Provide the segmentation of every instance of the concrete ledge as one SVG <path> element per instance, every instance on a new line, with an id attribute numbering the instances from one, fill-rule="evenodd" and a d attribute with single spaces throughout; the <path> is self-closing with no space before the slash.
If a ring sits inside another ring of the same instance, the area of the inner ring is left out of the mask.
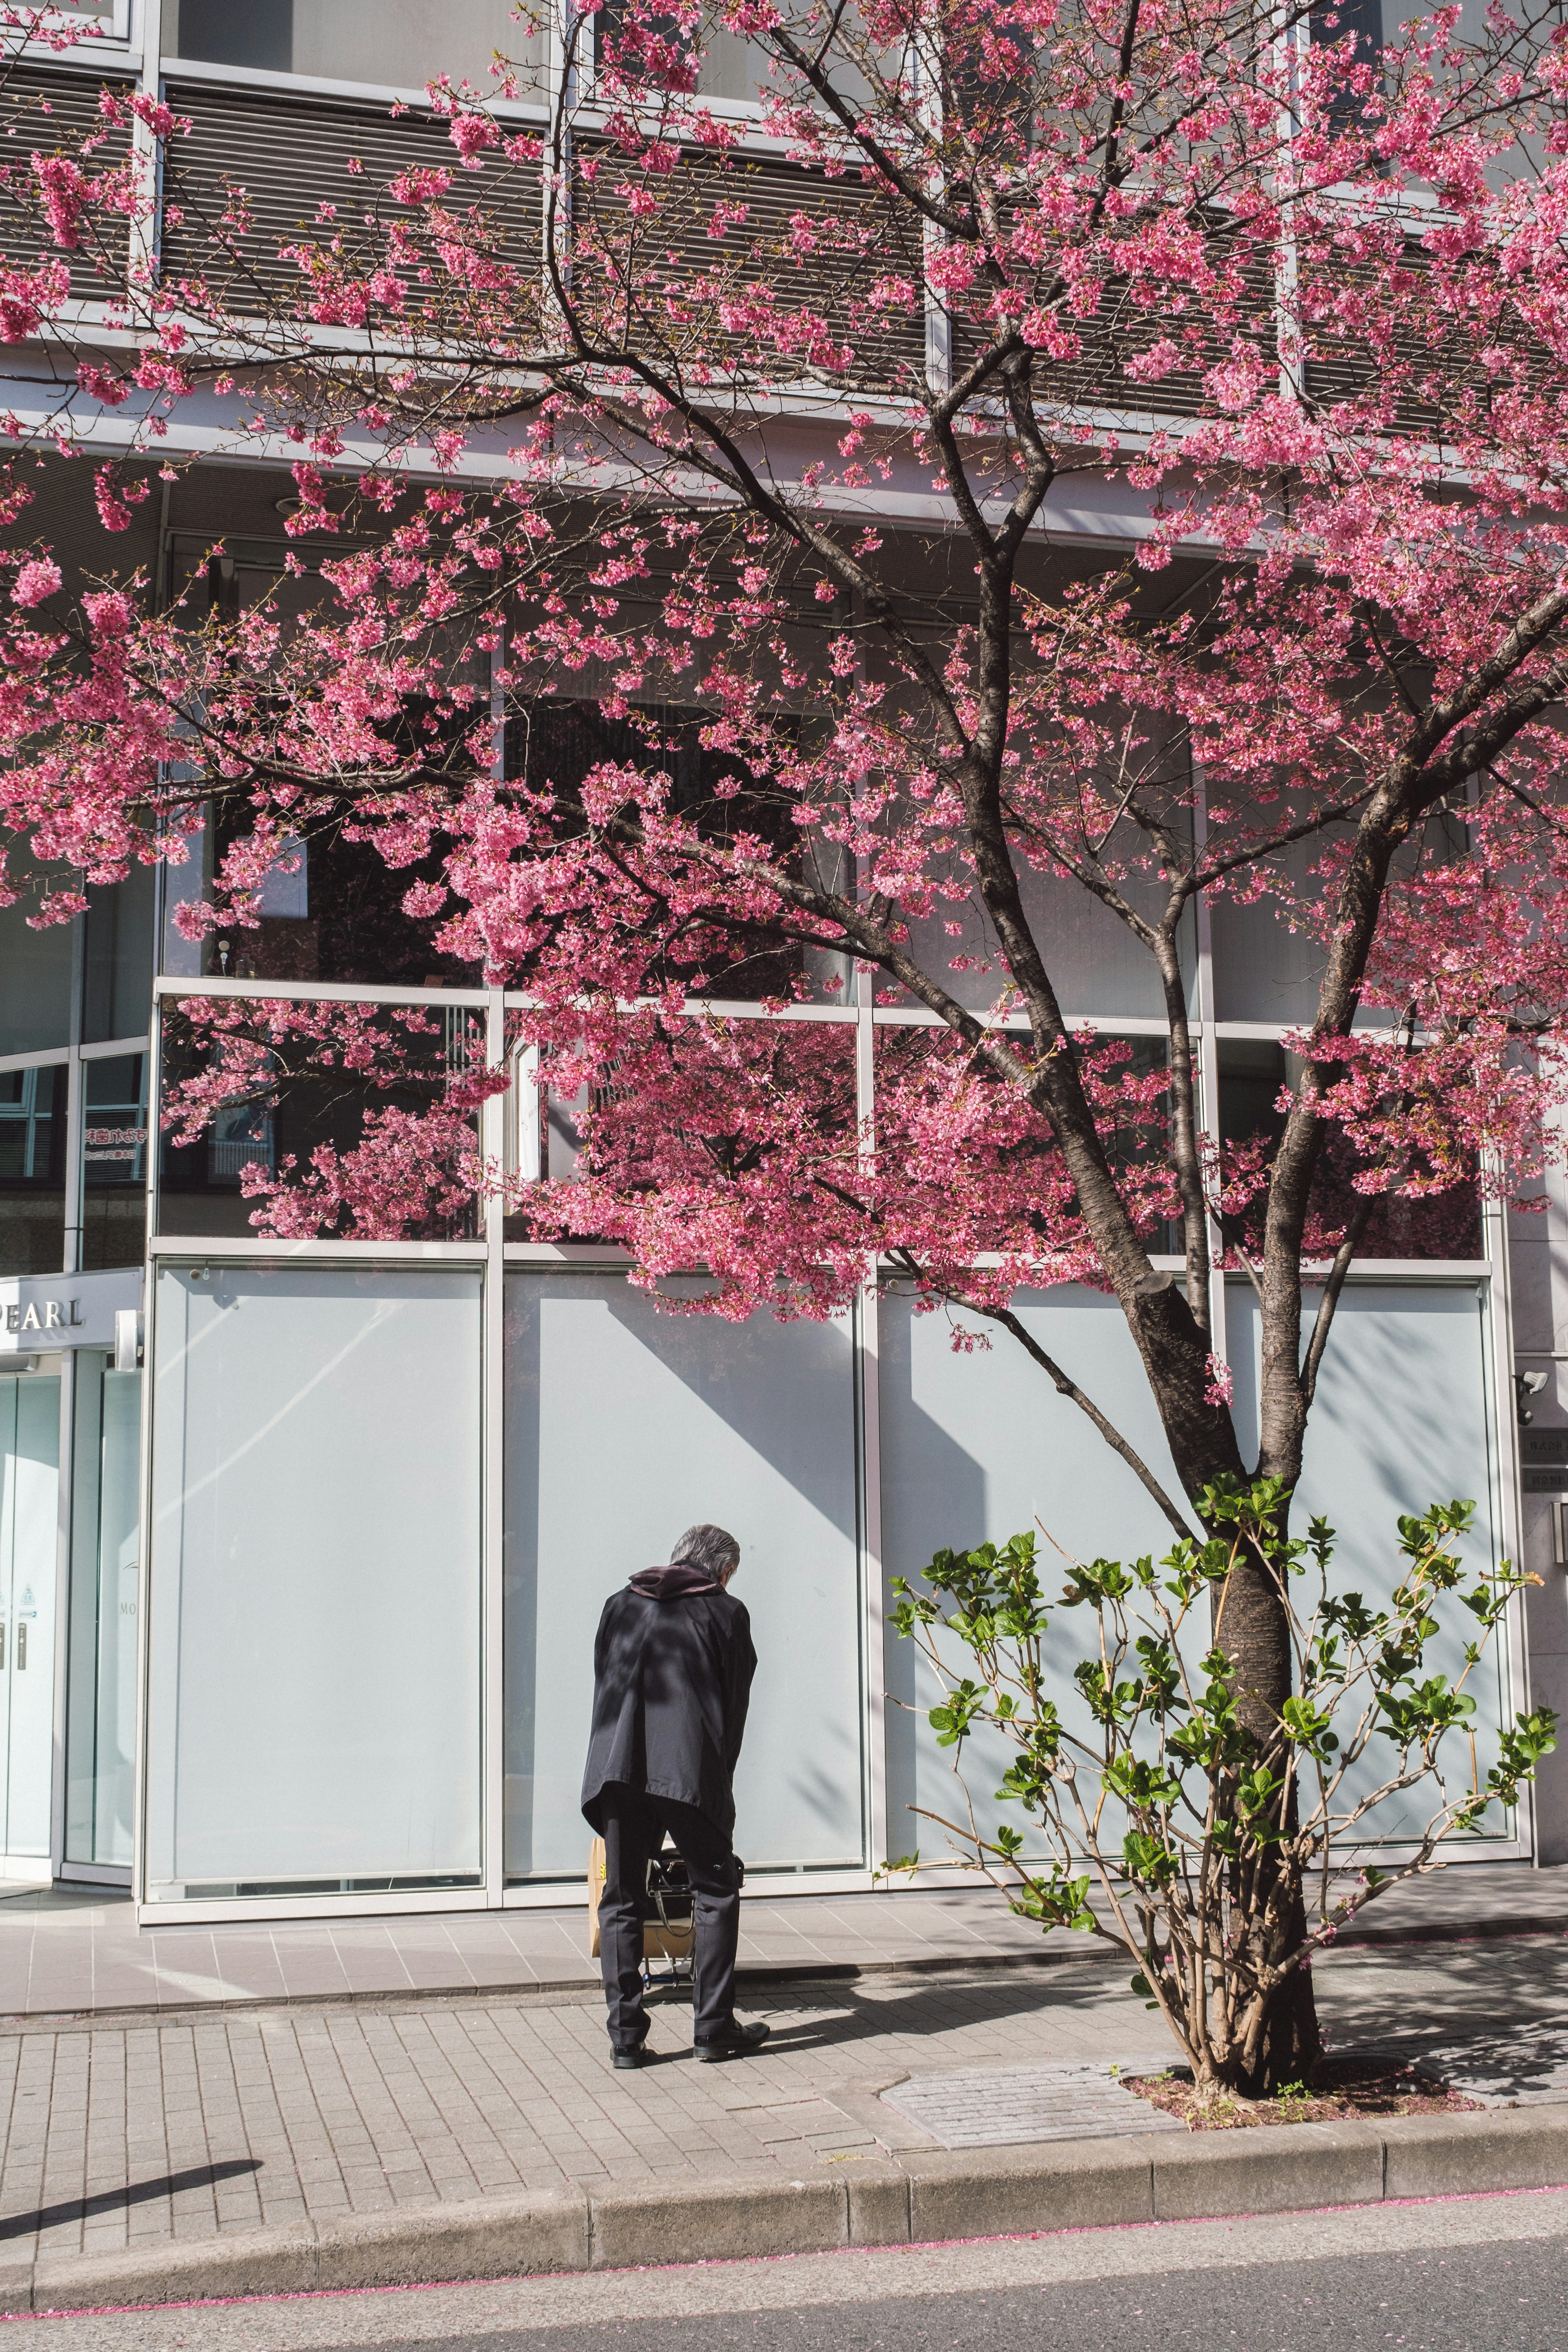
<path id="1" fill-rule="evenodd" d="M 858 2246 L 905 2244 L 910 2242 L 910 2181 L 907 2169 L 898 2162 L 857 2158 L 843 2162 L 843 2176 L 847 2197 L 848 2243 Z"/>
<path id="2" fill-rule="evenodd" d="M 1523 2107 L 1447 2116 L 1418 2116 L 1392 2119 L 1378 2127 L 1384 2147 L 1384 2196 L 1390 2198 L 1436 2196 L 1511 2189 L 1568 2185 L 1568 2105 L 1546 2102 Z"/>
<path id="3" fill-rule="evenodd" d="M 830 2251 L 848 2244 L 847 2190 L 842 2173 L 799 2179 L 738 2168 L 712 2179 L 671 2183 L 653 2176 L 646 2185 L 616 2187 L 591 2192 L 590 2267 L 610 2269 L 703 2260 Z"/>
<path id="4" fill-rule="evenodd" d="M 589 2200 L 576 2188 L 346 2216 L 315 2229 L 315 2285 L 321 2289 L 413 2284 L 445 2276 L 497 2277 L 585 2270 L 590 2259 Z"/>
<path id="5" fill-rule="evenodd" d="M 49 2312 L 662 2264 L 1244 2214 L 1568 2185 L 1568 2101 L 1516 2109 L 1353 2124 L 1271 2126 L 1182 2137 L 1163 2134 L 968 2151 L 915 2148 L 829 2163 L 802 2179 L 751 2168 L 710 2178 L 552 2191 L 404 2209 L 187 2242 L 146 2242 L 120 2252 L 29 2260 L 25 2242 L 13 2242 L 0 2263 L 0 2313 Z"/>
<path id="6" fill-rule="evenodd" d="M 40 2312 L 302 2292 L 316 2284 L 315 2231 L 307 2224 L 242 2231 L 202 2242 L 137 2245 L 114 2253 L 41 2257 L 33 2267 L 31 2308 Z"/>
<path id="7" fill-rule="evenodd" d="M 1138 2135 L 1121 2139 L 1023 2144 L 994 2149 L 906 2151 L 899 2159 L 910 2177 L 910 2235 L 913 2242 L 997 2235 L 1145 2221 L 1152 2219 L 1151 2136 Z"/>
<path id="8" fill-rule="evenodd" d="M 1373 2123 L 1318 2124 L 1254 2126 L 1184 2137 L 1162 2136 L 1152 2143 L 1153 2208 L 1157 2220 L 1183 2220 L 1302 2210 L 1323 2206 L 1379 2201 L 1384 2193 L 1382 2127 Z"/>

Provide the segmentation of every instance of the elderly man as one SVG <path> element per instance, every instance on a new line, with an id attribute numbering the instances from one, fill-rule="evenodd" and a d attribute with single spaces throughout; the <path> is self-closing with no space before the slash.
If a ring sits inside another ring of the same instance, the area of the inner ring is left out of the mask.
<path id="1" fill-rule="evenodd" d="M 746 1609 L 726 1591 L 739 1563 L 740 1546 L 725 1529 L 701 1523 L 681 1536 L 668 1565 L 641 1570 L 606 1601 L 595 1640 L 593 1724 L 582 1799 L 584 1814 L 605 1840 L 606 1874 L 599 1907 L 601 1958 L 615 2066 L 623 2071 L 642 2065 L 648 2026 L 642 1994 L 642 1944 L 648 1862 L 668 1832 L 688 1870 L 695 1897 L 694 2039 L 697 2058 L 710 2061 L 745 2055 L 767 2039 L 766 2024 L 740 2025 L 732 2011 L 742 1871 L 731 1847 L 735 1814 L 732 1787 L 756 1663 Z"/>

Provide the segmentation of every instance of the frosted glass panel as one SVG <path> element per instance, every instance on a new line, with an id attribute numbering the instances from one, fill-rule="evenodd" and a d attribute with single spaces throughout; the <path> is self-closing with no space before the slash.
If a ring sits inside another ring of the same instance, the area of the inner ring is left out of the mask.
<path id="1" fill-rule="evenodd" d="M 510 1277 L 507 1289 L 506 1526 L 506 1866 L 510 1876 L 583 1876 L 590 1834 L 578 1806 L 591 1709 L 593 1640 L 605 1597 L 637 1570 L 668 1559 L 676 1537 L 699 1519 L 727 1526 L 743 1546 L 734 1592 L 748 1607 L 760 1663 L 737 1781 L 736 1848 L 751 1867 L 858 1863 L 863 1857 L 860 1642 L 851 1345 L 847 1324 L 779 1323 L 761 1313 L 743 1325 L 665 1313 L 617 1275 Z"/>
<path id="2" fill-rule="evenodd" d="M 1046 1559 L 1046 1590 L 1054 1590 L 1054 1556 L 1036 1523 L 1079 1557 L 1123 1557 L 1168 1549 L 1172 1531 L 1131 1472 L 1007 1334 L 994 1332 L 989 1349 L 955 1352 L 953 1331 L 987 1331 L 980 1318 L 915 1314 L 907 1298 L 894 1296 L 882 1303 L 880 1360 L 883 1545 L 887 1573 L 916 1578 L 941 1547 L 966 1549 L 1035 1528 Z M 1176 1483 L 1140 1363 L 1115 1301 L 1075 1286 L 1024 1295 L 1015 1303 L 1026 1328 L 1077 1380 L 1174 1493 Z M 957 1791 L 950 1751 L 939 1748 L 925 1716 L 941 1696 L 935 1676 L 889 1625 L 886 1633 L 889 1840 L 892 1853 L 940 1856 L 948 1847 L 941 1830 L 909 1810 L 916 1806 L 952 1818 Z M 995 1806 L 992 1796 L 1013 1752 L 999 1738 L 967 1742 L 963 1772 L 981 1820 L 1028 1824 L 1018 1809 Z M 1081 1712 L 1069 1674 L 1094 1626 L 1089 1612 L 1059 1615 L 1061 1647 L 1052 1664 L 1050 1696 L 1075 1721 Z"/>
<path id="3" fill-rule="evenodd" d="M 1351 1284 L 1338 1309 L 1309 1427 L 1296 1517 L 1300 1528 L 1314 1515 L 1326 1516 L 1339 1535 L 1333 1580 L 1340 1589 L 1360 1590 L 1370 1602 L 1386 1596 L 1401 1570 L 1394 1522 L 1399 1515 L 1457 1498 L 1476 1501 L 1477 1519 L 1464 1556 L 1474 1564 L 1495 1559 L 1502 1550 L 1495 1507 L 1495 1444 L 1489 1402 L 1484 1288 L 1477 1285 Z M 1248 1287 L 1227 1286 L 1228 1349 L 1244 1445 L 1256 1448 L 1259 1355 L 1256 1302 Z M 1496 1729 L 1504 1704 L 1506 1657 L 1496 1637 L 1467 1686 L 1479 1701 L 1473 1726 L 1482 1776 L 1496 1756 Z M 1455 1599 L 1438 1612 L 1446 1632 L 1428 1649 L 1429 1669 L 1456 1676 L 1462 1669 L 1462 1642 L 1474 1622 Z M 1407 1836 L 1425 1821 L 1431 1807 L 1417 1789 L 1378 1810 L 1376 1832 L 1387 1839 Z M 1397 1753 L 1390 1743 L 1373 1741 L 1357 1787 L 1383 1779 Z M 1468 1741 L 1456 1738 L 1444 1750 L 1445 1767 L 1468 1780 Z M 1504 1835 L 1507 1825 L 1495 1814 L 1486 1823 L 1489 1835 Z"/>
<path id="4" fill-rule="evenodd" d="M 418 89 L 434 75 L 468 78 L 482 91 L 495 88 L 489 69 L 497 49 L 517 64 L 538 63 L 542 39 L 525 10 L 520 23 L 509 0 L 447 0 L 437 9 L 420 0 L 380 0 L 374 8 L 355 7 L 344 0 L 178 0 L 178 7 L 165 12 L 166 45 L 180 56 L 269 71 Z"/>
<path id="5" fill-rule="evenodd" d="M 944 1317 L 916 1317 L 897 1298 L 882 1305 L 881 1399 L 884 1549 L 889 1572 L 916 1576 L 939 1547 L 966 1548 L 1040 1525 L 1069 1552 L 1122 1558 L 1168 1549 L 1171 1533 L 1130 1472 L 1005 1334 L 985 1353 L 954 1354 Z M 1498 1548 L 1482 1307 L 1474 1286 L 1352 1285 L 1341 1307 L 1310 1429 L 1297 1522 L 1326 1515 L 1341 1534 L 1337 1582 L 1372 1596 L 1388 1591 L 1396 1571 L 1395 1517 L 1457 1496 L 1479 1504 L 1471 1558 L 1494 1558 Z M 1121 1428 L 1174 1495 L 1177 1486 L 1143 1376 L 1114 1300 L 1066 1286 L 1025 1299 L 1024 1322 Z M 951 1815 L 956 1793 L 950 1752 L 939 1749 L 924 1717 L 938 1696 L 935 1679 L 889 1627 L 886 1645 L 889 1715 L 889 1837 L 893 1851 L 941 1854 L 945 1840 L 911 1805 Z M 1228 1337 L 1241 1443 L 1249 1461 L 1257 1454 L 1257 1307 L 1248 1287 L 1227 1286 Z M 1070 1719 L 1081 1719 L 1069 1673 L 1094 1622 L 1087 1611 L 1058 1613 L 1049 1694 Z M 1000 1741 L 970 1743 L 964 1772 L 983 1819 L 1025 1817 L 991 1801 L 1011 1751 Z M 1503 1659 L 1490 1653 L 1475 1690 L 1480 1769 L 1494 1755 Z M 1407 1836 L 1419 1810 L 1407 1800 L 1378 1815 L 1376 1836 Z M 1431 1654 L 1437 1671 L 1458 1671 L 1458 1629 Z"/>
<path id="6" fill-rule="evenodd" d="M 451 1884 L 479 1872 L 480 1282 L 477 1273 L 219 1268 L 161 1271 L 156 1291 L 147 1851 L 150 1899 L 216 1892 Z"/>

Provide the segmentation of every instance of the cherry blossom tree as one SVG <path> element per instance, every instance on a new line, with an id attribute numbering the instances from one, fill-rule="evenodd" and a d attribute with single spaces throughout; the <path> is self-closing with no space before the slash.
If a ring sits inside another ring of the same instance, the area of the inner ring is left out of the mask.
<path id="1" fill-rule="evenodd" d="M 1247 1736 L 1289 1763 L 1290 1625 L 1276 1565 L 1323 1358 L 1350 1267 L 1395 1210 L 1469 1230 L 1479 1193 L 1530 1202 L 1555 1147 L 1566 1011 L 1561 703 L 1568 672 L 1568 34 L 1540 0 L 1494 7 L 1473 37 L 1443 6 L 1374 58 L 1323 11 L 1244 0 L 625 0 L 568 18 L 544 93 L 500 59 L 490 89 L 431 86 L 449 158 L 374 182 L 266 251 L 242 186 L 184 184 L 181 122 L 164 105 L 104 95 L 102 139 L 141 119 L 135 152 L 17 148 L 0 195 L 35 236 L 37 261 L 0 270 L 0 335 L 52 351 L 61 388 L 43 454 L 93 469 L 102 572 L 70 586 L 27 513 L 40 437 L 14 418 L 5 509 L 12 598 L 0 649 L 0 824 L 42 878 L 34 920 L 61 921 L 137 863 L 183 864 L 219 827 L 211 887 L 177 908 L 189 937 L 246 933 L 267 875 L 323 833 L 368 845 L 442 957 L 528 999 L 510 1018 L 544 1084 L 585 1104 L 573 1181 L 525 1186 L 479 1159 L 472 1112 L 506 1072 L 431 1077 L 409 1033 L 268 1002 L 184 1011 L 206 1045 L 168 1110 L 184 1133 L 218 1102 L 353 1056 L 385 1096 L 360 1146 L 256 1187 L 268 1230 L 409 1234 L 497 1182 L 528 1234 L 624 1243 L 638 1281 L 704 1265 L 706 1312 L 832 1313 L 881 1267 L 1019 1344 L 1131 1467 L 1180 1539 L 1210 1536 L 1200 1496 L 1278 1481 L 1277 1542 L 1243 1543 L 1227 1570 L 1222 1629 Z M 290 457 L 308 613 L 156 611 L 113 552 L 153 476 L 195 464 L 170 425 L 195 397 L 230 421 L 227 451 Z M 1193 925 L 1225 907 L 1260 907 L 1315 946 L 1320 978 L 1268 1133 L 1225 1149 L 1195 1080 Z M 1148 1462 L 1016 1313 L 1020 1289 L 1074 1280 L 1114 1293 L 1156 1403 L 1175 1477 Z M 1062 943 L 1089 919 L 1145 958 L 1166 1032 L 1157 1065 L 1068 1021 Z M 1217 1272 L 1244 1265 L 1258 1289 L 1262 1359 L 1258 1446 L 1244 1445 L 1210 1312 Z M 182 277 L 116 263 L 117 222 L 146 203 L 149 142 L 205 265 Z M 1308 1979 L 1292 1969 L 1271 1996 L 1250 2079 L 1291 2079 L 1317 2049 Z M 787 1016 L 861 993 L 920 1018 L 879 1030 L 876 1130 L 859 1116 L 853 1028 Z M 1083 485 L 1128 519 L 1128 559 L 1066 560 L 1052 519 Z M 113 332 L 68 322 L 63 258 L 91 250 Z M 744 121 L 704 94 L 716 56 L 747 58 L 758 110 Z"/>

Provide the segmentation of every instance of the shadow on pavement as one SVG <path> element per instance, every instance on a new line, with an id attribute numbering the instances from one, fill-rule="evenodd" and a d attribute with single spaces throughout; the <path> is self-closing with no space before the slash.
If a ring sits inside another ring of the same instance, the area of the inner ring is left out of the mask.
<path id="1" fill-rule="evenodd" d="M 62 2201 L 16 2216 L 0 2219 L 0 2241 L 28 2236 L 47 2228 L 121 2210 L 260 2171 L 262 2160 L 249 2158 L 205 2165 L 83 2198 Z"/>

